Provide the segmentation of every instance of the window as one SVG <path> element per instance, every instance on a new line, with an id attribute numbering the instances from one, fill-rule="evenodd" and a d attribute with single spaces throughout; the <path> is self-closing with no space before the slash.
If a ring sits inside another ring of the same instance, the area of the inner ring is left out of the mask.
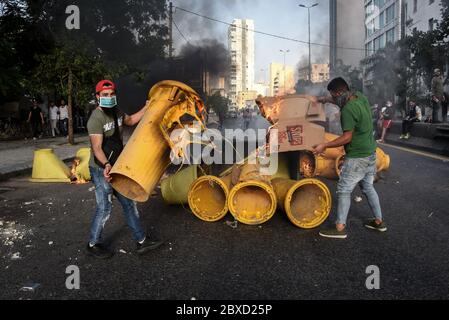
<path id="1" fill-rule="evenodd" d="M 380 35 L 382 36 L 377 37 L 374 41 L 374 52 L 376 52 L 381 49 L 385 47 L 385 34 Z"/>
<path id="2" fill-rule="evenodd" d="M 417 11 L 418 0 L 414 0 L 413 11 L 415 14 Z"/>
<path id="3" fill-rule="evenodd" d="M 385 1 L 387 0 L 374 0 L 374 6 L 380 9 L 381 8 L 385 5 Z"/>
<path id="4" fill-rule="evenodd" d="M 379 25 L 381 29 L 385 26 L 385 12 L 383 11 L 379 16 Z"/>
<path id="5" fill-rule="evenodd" d="M 365 16 L 366 18 L 373 14 L 374 12 L 374 6 L 372 1 L 370 1 L 365 7 Z"/>
<path id="6" fill-rule="evenodd" d="M 395 28 L 393 28 L 389 30 L 386 33 L 386 42 L 389 43 L 394 43 L 395 41 Z"/>
<path id="7" fill-rule="evenodd" d="M 369 55 L 373 54 L 373 41 L 371 41 L 365 45 L 365 51 L 366 49 L 365 55 L 367 56 L 371 56 Z"/>
<path id="8" fill-rule="evenodd" d="M 392 5 L 386 9 L 386 24 L 387 24 L 394 20 L 395 16 L 395 4 Z"/>

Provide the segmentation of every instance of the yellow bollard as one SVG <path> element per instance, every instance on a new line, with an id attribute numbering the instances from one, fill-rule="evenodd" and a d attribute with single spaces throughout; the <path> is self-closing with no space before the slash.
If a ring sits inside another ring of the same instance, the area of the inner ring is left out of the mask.
<path id="1" fill-rule="evenodd" d="M 332 200 L 330 191 L 325 184 L 318 180 L 314 179 L 304 179 L 300 181 L 289 180 L 280 178 L 282 179 L 274 179 L 272 182 L 277 198 L 278 206 L 285 212 L 292 223 L 296 226 L 305 229 L 311 229 L 319 226 L 328 218 L 332 205 Z"/>
<path id="2" fill-rule="evenodd" d="M 239 181 L 231 190 L 228 198 L 229 210 L 239 222 L 250 225 L 256 225 L 264 223 L 273 217 L 277 206 L 276 195 L 271 185 L 269 177 L 260 175 L 258 165 L 242 165 Z"/>
<path id="3" fill-rule="evenodd" d="M 188 204 L 188 194 L 190 187 L 199 177 L 203 175 L 203 169 L 196 165 L 192 165 L 182 170 L 166 179 L 161 182 L 161 191 L 165 204 L 173 205 Z"/>
<path id="4" fill-rule="evenodd" d="M 228 197 L 232 182 L 232 175 L 227 175 L 226 177 L 220 178 L 212 176 L 204 176 L 195 181 L 191 186 L 188 196 L 189 206 L 195 216 L 204 221 L 209 222 L 215 222 L 220 220 L 225 217 L 229 210 L 228 203 Z"/>
<path id="5" fill-rule="evenodd" d="M 306 151 L 301 153 L 300 158 L 300 172 L 304 177 L 308 178 L 312 178 L 317 176 L 324 177 L 330 179 L 338 179 L 338 174 L 335 167 L 336 160 L 331 158 L 326 158 L 322 156 L 316 156 L 310 152 Z"/>
<path id="6" fill-rule="evenodd" d="M 66 182 L 70 183 L 70 170 L 54 153 L 52 149 L 41 149 L 34 151 L 34 156 L 31 182 L 40 182 L 44 183 L 61 182 Z"/>
<path id="7" fill-rule="evenodd" d="M 76 154 L 76 158 L 80 160 L 79 164 L 76 168 L 76 175 L 80 181 L 81 180 L 86 181 L 90 181 L 91 179 L 89 168 L 89 163 L 91 155 L 91 149 L 89 148 L 82 148 L 78 150 Z"/>
<path id="8" fill-rule="evenodd" d="M 125 196 L 136 201 L 143 202 L 147 201 L 169 164 L 169 146 L 174 146 L 169 135 L 171 130 L 178 125 L 181 120 L 181 115 L 187 114 L 201 121 L 202 103 L 197 93 L 192 89 L 184 84 L 174 81 L 162 81 L 154 86 L 149 93 L 149 102 L 146 113 L 125 147 L 122 153 L 111 171 L 112 183 L 113 188 Z"/>

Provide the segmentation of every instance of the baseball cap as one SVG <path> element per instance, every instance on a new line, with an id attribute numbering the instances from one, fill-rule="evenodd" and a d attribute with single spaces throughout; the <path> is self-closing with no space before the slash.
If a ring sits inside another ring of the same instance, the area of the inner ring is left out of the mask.
<path id="1" fill-rule="evenodd" d="M 96 91 L 94 92 L 98 93 L 102 91 L 102 90 L 111 89 L 115 91 L 116 90 L 116 86 L 115 85 L 112 81 L 108 80 L 101 80 L 101 81 L 97 83 L 96 87 Z"/>

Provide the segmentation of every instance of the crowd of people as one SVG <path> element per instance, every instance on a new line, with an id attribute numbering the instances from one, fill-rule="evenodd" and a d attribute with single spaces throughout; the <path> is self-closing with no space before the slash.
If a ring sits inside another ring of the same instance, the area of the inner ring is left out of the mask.
<path id="1" fill-rule="evenodd" d="M 402 131 L 399 139 L 403 139 L 407 140 L 411 138 L 411 130 L 414 123 L 421 122 L 439 124 L 447 123 L 447 119 L 449 99 L 449 81 L 446 79 L 446 87 L 440 69 L 435 69 L 431 85 L 431 101 L 430 99 L 431 108 L 427 109 L 418 105 L 416 99 L 412 98 L 409 98 L 405 110 L 401 113 L 402 127 Z M 392 101 L 387 101 L 384 106 L 374 105 L 373 108 L 373 118 L 376 123 L 375 135 L 379 138 L 376 142 L 384 144 L 386 135 L 392 126 L 395 113 Z"/>
<path id="2" fill-rule="evenodd" d="M 35 140 L 46 135 L 54 137 L 59 136 L 68 136 L 68 125 L 69 117 L 68 106 L 65 100 L 61 99 L 57 105 L 54 101 L 49 101 L 48 106 L 48 113 L 43 110 L 39 105 L 37 100 L 32 100 L 32 106 L 28 114 L 27 121 L 30 125 L 33 140 Z M 81 132 L 86 130 L 87 119 L 83 109 L 74 107 L 73 110 L 73 124 L 75 132 Z"/>

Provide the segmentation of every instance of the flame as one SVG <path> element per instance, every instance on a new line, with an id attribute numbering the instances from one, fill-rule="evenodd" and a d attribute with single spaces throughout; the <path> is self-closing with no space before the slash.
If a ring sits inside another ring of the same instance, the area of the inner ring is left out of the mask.
<path id="1" fill-rule="evenodd" d="M 82 178 L 80 174 L 77 172 L 77 168 L 80 164 L 81 163 L 81 159 L 77 158 L 75 158 L 72 164 L 70 172 L 71 172 L 71 177 L 70 175 L 71 183 L 74 184 L 86 184 L 87 182 L 86 180 Z"/>
<path id="2" fill-rule="evenodd" d="M 300 172 L 306 177 L 314 177 L 315 167 L 314 159 L 315 160 L 313 155 L 309 153 L 303 153 L 300 158 Z"/>

